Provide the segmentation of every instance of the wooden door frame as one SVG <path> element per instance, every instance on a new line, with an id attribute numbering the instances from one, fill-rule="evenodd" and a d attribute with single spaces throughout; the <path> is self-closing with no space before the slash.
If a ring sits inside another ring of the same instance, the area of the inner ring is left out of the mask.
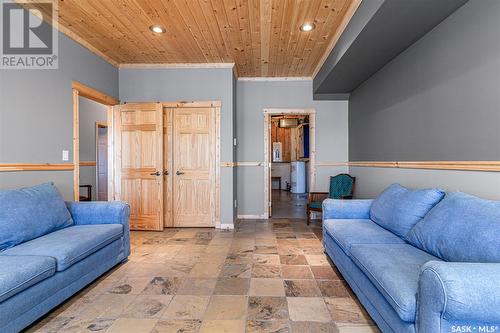
<path id="1" fill-rule="evenodd" d="M 220 147 L 221 137 L 220 133 L 221 101 L 180 101 L 176 102 L 161 102 L 164 111 L 169 108 L 197 108 L 195 107 L 204 108 L 209 108 L 215 111 L 215 174 L 215 192 L 214 194 L 215 198 L 214 227 L 220 229 L 221 222 L 220 217 L 220 167 L 221 163 L 220 158 Z M 164 221 L 164 225 L 167 225 L 166 221 Z"/>
<path id="2" fill-rule="evenodd" d="M 270 183 L 271 179 L 271 162 L 270 155 L 271 135 L 270 131 L 271 119 L 272 116 L 283 115 L 309 115 L 309 190 L 310 192 L 315 190 L 316 176 L 316 110 L 311 108 L 309 109 L 272 108 L 267 108 L 263 110 L 264 118 L 264 216 L 270 217 L 271 191 Z"/>
<path id="3" fill-rule="evenodd" d="M 72 81 L 73 103 L 73 187 L 74 201 L 79 201 L 80 158 L 79 149 L 80 144 L 79 125 L 79 97 L 83 97 L 89 99 L 107 106 L 108 147 L 108 200 L 113 200 L 113 150 L 114 150 L 112 137 L 113 129 L 113 117 L 112 106 L 119 104 L 118 100 L 100 91 L 76 81 Z"/>
<path id="4" fill-rule="evenodd" d="M 105 128 L 109 130 L 107 122 L 96 121 L 95 124 L 95 147 L 96 154 L 95 158 L 96 166 L 96 200 L 98 200 L 99 196 L 99 190 L 98 192 L 99 186 L 99 177 L 98 173 L 99 163 L 98 146 L 99 132 L 99 128 Z M 108 151 L 108 159 L 109 157 L 109 149 L 107 149 Z M 109 183 L 109 175 L 108 173 L 108 185 Z M 109 138 L 107 139 L 108 143 L 109 143 Z M 109 135 L 108 131 L 106 135 Z M 108 202 L 109 200 L 109 195 L 108 197 Z M 109 173 L 109 170 L 107 172 Z"/>

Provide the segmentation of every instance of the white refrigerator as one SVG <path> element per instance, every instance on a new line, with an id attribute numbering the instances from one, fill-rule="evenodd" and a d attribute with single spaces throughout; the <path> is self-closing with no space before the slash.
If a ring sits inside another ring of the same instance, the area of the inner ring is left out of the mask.
<path id="1" fill-rule="evenodd" d="M 306 191 L 306 167 L 305 162 L 299 161 L 295 161 L 297 162 L 291 162 L 291 192 L 294 193 L 305 193 Z"/>

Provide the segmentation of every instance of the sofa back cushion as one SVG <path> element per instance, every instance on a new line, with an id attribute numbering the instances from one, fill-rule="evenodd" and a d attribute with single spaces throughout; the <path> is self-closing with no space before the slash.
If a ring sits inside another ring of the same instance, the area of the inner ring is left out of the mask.
<path id="1" fill-rule="evenodd" d="M 500 263 L 500 201 L 493 201 L 481 199 L 464 193 L 456 192 L 447 194 L 443 200 L 421 221 L 414 226 L 407 236 L 408 241 L 413 245 L 425 251 L 446 261 L 461 262 L 495 262 Z"/>
<path id="2" fill-rule="evenodd" d="M 432 189 L 410 190 L 398 184 L 392 184 L 377 198 L 374 201 L 370 210 L 370 218 L 375 222 L 384 228 L 394 233 L 403 239 L 414 225 L 422 219 L 444 196 L 444 192 L 439 189 Z"/>
<path id="3" fill-rule="evenodd" d="M 55 186 L 51 183 L 46 183 L 36 186 L 15 190 L 10 190 L 0 191 L 0 251 L 44 235 L 53 231 L 58 230 L 73 224 L 72 218 L 60 194 Z"/>

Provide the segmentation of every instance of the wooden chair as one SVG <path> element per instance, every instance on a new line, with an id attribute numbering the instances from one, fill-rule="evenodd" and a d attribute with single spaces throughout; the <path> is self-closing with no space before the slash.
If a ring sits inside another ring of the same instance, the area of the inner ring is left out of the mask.
<path id="1" fill-rule="evenodd" d="M 307 206 L 307 226 L 310 222 L 310 216 L 312 211 L 322 212 L 322 204 L 323 200 L 327 198 L 336 199 L 352 199 L 354 191 L 356 178 L 351 176 L 348 174 L 341 174 L 334 176 L 330 177 L 330 181 L 329 192 L 310 192 L 309 194 Z"/>
<path id="2" fill-rule="evenodd" d="M 85 188 L 87 191 L 87 195 L 81 195 L 80 193 L 79 200 L 82 201 L 92 201 L 92 185 L 80 185 L 80 188 Z"/>

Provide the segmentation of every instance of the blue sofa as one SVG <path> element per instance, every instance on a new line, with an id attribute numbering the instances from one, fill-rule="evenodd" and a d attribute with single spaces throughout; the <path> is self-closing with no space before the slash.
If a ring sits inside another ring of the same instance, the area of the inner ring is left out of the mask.
<path id="1" fill-rule="evenodd" d="M 0 333 L 18 332 L 76 293 L 115 265 L 127 259 L 130 253 L 129 224 L 129 206 L 122 202 L 64 202 L 54 185 L 49 183 L 18 190 L 0 191 Z"/>
<path id="2" fill-rule="evenodd" d="M 460 192 L 446 193 L 438 189 L 409 190 L 397 184 L 393 184 L 374 200 L 336 200 L 328 199 L 323 202 L 323 241 L 325 250 L 368 312 L 383 332 L 420 332 L 425 333 L 448 332 L 500 332 L 500 202 L 485 200 Z"/>

